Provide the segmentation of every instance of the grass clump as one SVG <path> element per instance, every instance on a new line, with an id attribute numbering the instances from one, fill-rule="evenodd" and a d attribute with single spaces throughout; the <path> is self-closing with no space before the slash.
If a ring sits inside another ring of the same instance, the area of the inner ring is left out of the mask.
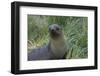
<path id="1" fill-rule="evenodd" d="M 87 17 L 83 17 L 67 16 L 50 16 L 34 15 L 28 15 L 28 52 L 30 48 L 37 48 L 42 47 L 48 44 L 49 40 L 48 26 L 52 24 L 56 24 L 61 25 L 62 29 L 63 27 L 64 37 L 65 37 L 67 46 L 69 51 L 71 51 L 71 54 L 69 58 L 71 59 L 86 58 L 88 57 L 88 42 L 87 44 L 88 40 L 88 25 L 87 21 L 88 23 L 88 19 Z"/>

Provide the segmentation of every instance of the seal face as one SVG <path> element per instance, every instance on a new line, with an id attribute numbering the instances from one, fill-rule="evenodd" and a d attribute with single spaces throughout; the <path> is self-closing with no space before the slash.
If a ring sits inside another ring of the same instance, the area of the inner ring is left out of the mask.
<path id="1" fill-rule="evenodd" d="M 51 25 L 49 27 L 49 31 L 52 38 L 56 38 L 60 36 L 62 32 L 62 30 L 60 26 L 56 24 Z"/>

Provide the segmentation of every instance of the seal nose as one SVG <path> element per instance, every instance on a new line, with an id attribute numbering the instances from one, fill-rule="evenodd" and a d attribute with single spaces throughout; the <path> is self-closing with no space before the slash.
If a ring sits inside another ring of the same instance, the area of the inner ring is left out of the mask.
<path id="1" fill-rule="evenodd" d="M 55 30 L 53 29 L 51 29 L 51 32 L 55 32 Z"/>

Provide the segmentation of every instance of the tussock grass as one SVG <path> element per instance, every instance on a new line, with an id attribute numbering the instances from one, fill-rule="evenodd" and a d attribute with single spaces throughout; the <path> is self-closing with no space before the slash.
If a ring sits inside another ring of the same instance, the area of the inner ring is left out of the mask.
<path id="1" fill-rule="evenodd" d="M 88 37 L 87 33 L 88 29 L 88 19 L 87 17 L 83 17 L 67 16 L 49 16 L 33 15 L 28 15 L 28 50 L 29 52 L 30 48 L 37 48 L 42 47 L 48 44 L 49 40 L 48 26 L 52 24 L 57 24 L 61 25 L 62 29 L 63 27 L 64 37 L 65 37 L 67 46 L 69 51 L 71 51 L 71 53 L 70 57 L 67 57 L 71 59 L 86 58 L 88 57 L 88 42 L 87 44 L 88 40 L 87 41 Z"/>

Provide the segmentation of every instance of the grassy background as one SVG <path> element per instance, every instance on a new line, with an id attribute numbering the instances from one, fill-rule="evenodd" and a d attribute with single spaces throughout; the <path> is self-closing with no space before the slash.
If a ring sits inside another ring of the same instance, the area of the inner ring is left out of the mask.
<path id="1" fill-rule="evenodd" d="M 28 18 L 28 51 L 29 51 L 31 50 L 29 49 L 42 47 L 48 44 L 49 40 L 48 26 L 52 24 L 57 24 L 61 25 L 61 26 L 63 29 L 64 35 L 69 52 L 70 50 L 71 52 L 70 57 L 68 57 L 72 59 L 76 58 L 74 59 L 79 58 L 87 58 L 88 56 L 88 47 L 87 49 L 88 43 L 87 44 L 88 40 L 88 36 L 87 34 L 88 28 L 88 18 L 86 17 L 82 17 L 66 16 L 49 16 L 33 15 L 29 15 L 27 16 Z"/>

